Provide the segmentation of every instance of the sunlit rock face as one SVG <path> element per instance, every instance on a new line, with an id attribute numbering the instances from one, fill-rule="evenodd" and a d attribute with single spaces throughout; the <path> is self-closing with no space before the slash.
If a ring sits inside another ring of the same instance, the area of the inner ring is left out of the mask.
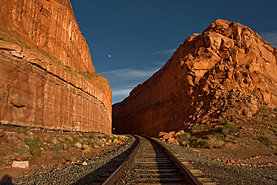
<path id="1" fill-rule="evenodd" d="M 111 133 L 112 95 L 108 81 L 100 75 L 95 73 L 95 70 L 91 60 L 91 55 L 85 39 L 81 34 L 73 13 L 69 0 L 30 0 L 26 1 L 20 0 L 1 0 L 0 5 L 0 117 L 1 124 L 8 124 L 39 127 L 65 130 L 103 132 L 109 134 Z"/>
<path id="2" fill-rule="evenodd" d="M 272 46 L 263 40 L 258 34 L 247 27 L 238 23 L 224 20 L 216 20 L 205 30 L 200 34 L 194 34 L 186 39 L 179 47 L 167 63 L 157 72 L 145 82 L 137 86 L 123 102 L 113 105 L 113 127 L 119 132 L 143 134 L 157 136 L 160 131 L 168 131 L 186 129 L 190 128 L 193 124 L 203 124 L 212 125 L 218 123 L 218 118 L 240 115 L 248 117 L 257 111 L 260 104 L 267 105 L 272 108 L 277 107 L 277 50 Z"/>

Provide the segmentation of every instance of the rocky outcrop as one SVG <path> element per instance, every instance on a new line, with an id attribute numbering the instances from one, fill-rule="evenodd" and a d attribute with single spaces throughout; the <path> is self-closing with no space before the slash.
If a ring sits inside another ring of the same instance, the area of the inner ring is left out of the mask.
<path id="1" fill-rule="evenodd" d="M 273 108 L 277 106 L 277 49 L 266 42 L 255 32 L 249 28 L 238 23 L 222 20 L 216 20 L 204 31 L 200 34 L 194 34 L 186 39 L 179 47 L 167 63 L 161 69 L 145 82 L 137 86 L 123 102 L 113 105 L 113 127 L 119 132 L 123 132 L 152 135 L 157 136 L 160 131 L 176 131 L 184 129 L 188 129 L 195 124 L 204 124 L 211 125 L 218 124 L 220 120 L 227 117 L 244 116 L 249 117 L 258 110 L 259 105 L 263 104 Z"/>
<path id="2" fill-rule="evenodd" d="M 108 81 L 100 75 L 95 73 L 88 47 L 84 38 L 81 33 L 75 20 L 69 0 L 49 1 L 45 0 L 33 1 L 23 1 L 19 0 L 10 2 L 5 0 L 0 2 L 0 74 L 0 118 L 1 124 L 9 124 L 75 131 L 86 131 L 101 132 L 111 134 L 111 112 L 112 96 Z"/>

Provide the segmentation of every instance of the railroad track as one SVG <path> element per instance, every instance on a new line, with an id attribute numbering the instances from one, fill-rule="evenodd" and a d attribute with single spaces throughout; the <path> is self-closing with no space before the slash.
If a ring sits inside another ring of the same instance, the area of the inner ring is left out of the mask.
<path id="1" fill-rule="evenodd" d="M 105 182 L 98 184 L 103 184 L 107 185 L 112 184 L 187 184 L 196 185 L 200 184 L 207 185 L 215 185 L 209 179 L 205 178 L 203 173 L 198 170 L 193 168 L 189 161 L 181 158 L 167 149 L 157 141 L 147 137 L 135 136 L 139 142 L 137 142 L 137 145 L 131 153 L 130 151 L 128 156 L 124 156 L 126 159 L 119 165 L 117 164 L 118 168 L 109 177 Z"/>

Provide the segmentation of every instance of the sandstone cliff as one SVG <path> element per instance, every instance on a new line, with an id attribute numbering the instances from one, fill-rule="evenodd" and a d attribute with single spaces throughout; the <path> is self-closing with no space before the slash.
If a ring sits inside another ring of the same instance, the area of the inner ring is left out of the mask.
<path id="1" fill-rule="evenodd" d="M 263 104 L 273 108 L 277 106 L 277 50 L 272 46 L 263 40 L 258 34 L 247 27 L 238 23 L 222 20 L 216 20 L 204 31 L 200 34 L 194 34 L 186 39 L 179 47 L 167 63 L 161 69 L 145 82 L 137 86 L 123 102 L 113 105 L 113 125 L 117 132 L 138 133 L 157 136 L 160 131 L 170 131 L 175 130 L 188 129 L 195 124 L 205 124 L 209 125 L 218 124 L 218 120 L 227 117 L 235 117 L 239 115 L 249 117 L 259 109 L 259 105 Z"/>
<path id="2" fill-rule="evenodd" d="M 111 133 L 111 110 L 112 96 L 108 81 L 100 75 L 95 73 L 95 70 L 92 64 L 90 51 L 84 37 L 82 36 L 72 10 L 69 0 L 41 0 L 37 1 L 33 0 L 26 1 L 20 0 L 10 1 L 4 0 L 0 2 L 0 118 L 1 124 L 9 124 L 67 130 L 103 132 L 108 134 Z"/>

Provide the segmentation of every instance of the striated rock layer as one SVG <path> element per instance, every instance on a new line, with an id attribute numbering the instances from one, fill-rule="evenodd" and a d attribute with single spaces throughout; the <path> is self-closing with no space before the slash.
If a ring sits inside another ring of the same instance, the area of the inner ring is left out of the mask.
<path id="1" fill-rule="evenodd" d="M 194 34 L 186 39 L 179 47 L 167 63 L 161 69 L 145 82 L 137 86 L 123 102 L 113 105 L 113 125 L 117 132 L 124 132 L 142 134 L 157 136 L 160 131 L 175 131 L 183 129 L 188 129 L 195 124 L 205 124 L 209 125 L 218 124 L 219 120 L 227 117 L 244 116 L 248 117 L 257 111 L 260 104 L 267 105 L 272 108 L 277 107 L 277 50 L 272 46 L 263 40 L 258 34 L 247 27 L 238 23 L 222 20 L 215 20 L 205 31 L 200 34 Z"/>
<path id="2" fill-rule="evenodd" d="M 0 1 L 0 116 L 1 124 L 8 124 L 66 130 L 102 132 L 109 134 L 111 133 L 111 122 L 112 96 L 108 81 L 100 75 L 95 73 L 88 46 L 78 27 L 69 0 L 59 0 L 55 1 L 39 0 L 35 0 L 25 1 L 21 0 L 7 1 Z"/>
<path id="3" fill-rule="evenodd" d="M 24 38 L 28 37 L 37 45 L 45 51 L 53 56 L 63 64 L 71 67 L 80 71 L 85 71 L 96 72 L 91 61 L 91 55 L 85 39 L 82 35 L 74 16 L 69 0 L 12 0 L 14 1 L 6 0 L 0 0 L 0 22 L 11 28 Z"/>

